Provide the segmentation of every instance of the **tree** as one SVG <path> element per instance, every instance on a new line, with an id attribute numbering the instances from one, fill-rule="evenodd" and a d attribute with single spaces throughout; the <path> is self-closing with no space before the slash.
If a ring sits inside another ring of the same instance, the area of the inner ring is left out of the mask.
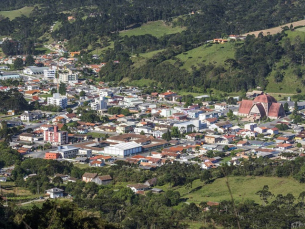
<path id="1" fill-rule="evenodd" d="M 145 135 L 145 132 L 142 130 L 140 133 L 140 135 Z"/>
<path id="2" fill-rule="evenodd" d="M 53 180 L 53 182 L 56 187 L 60 186 L 60 184 L 63 184 L 63 181 L 61 177 L 60 176 L 56 176 Z"/>
<path id="3" fill-rule="evenodd" d="M 227 114 L 227 117 L 231 120 L 233 118 L 233 114 L 234 115 L 232 110 L 230 108 Z"/>
<path id="4" fill-rule="evenodd" d="M 86 95 L 86 93 L 82 90 L 79 95 L 82 97 Z"/>
<path id="5" fill-rule="evenodd" d="M 162 139 L 167 140 L 165 141 L 170 141 L 171 139 L 171 134 L 169 130 L 167 130 L 167 132 L 162 135 Z"/>
<path id="6" fill-rule="evenodd" d="M 72 108 L 67 108 L 66 110 L 69 114 L 73 113 L 73 112 Z"/>
<path id="7" fill-rule="evenodd" d="M 287 101 L 284 105 L 284 109 L 286 113 L 289 112 L 289 107 Z"/>
<path id="8" fill-rule="evenodd" d="M 269 186 L 267 185 L 265 185 L 262 190 L 259 191 L 255 194 L 258 195 L 259 195 L 265 206 L 269 202 L 268 199 L 274 196 L 269 190 Z"/>
<path id="9" fill-rule="evenodd" d="M 26 57 L 25 64 L 27 66 L 33 66 L 35 64 L 35 60 L 34 60 L 33 56 L 29 55 Z"/>
<path id="10" fill-rule="evenodd" d="M 14 68 L 15 70 L 19 70 L 23 69 L 23 60 L 20 58 L 16 58 L 16 60 L 14 62 Z"/>
<path id="11" fill-rule="evenodd" d="M 62 95 L 66 95 L 66 84 L 61 82 L 59 86 L 59 92 L 57 93 L 60 93 Z"/>

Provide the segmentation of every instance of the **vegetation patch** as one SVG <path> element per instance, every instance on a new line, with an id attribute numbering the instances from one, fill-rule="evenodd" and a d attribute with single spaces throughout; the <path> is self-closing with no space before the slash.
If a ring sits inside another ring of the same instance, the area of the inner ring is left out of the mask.
<path id="1" fill-rule="evenodd" d="M 153 22 L 149 22 L 144 24 L 139 27 L 133 29 L 125 30 L 120 32 L 120 36 L 137 36 L 141 35 L 150 34 L 156 37 L 160 37 L 164 35 L 171 34 L 179 33 L 185 30 L 187 28 L 183 27 L 174 27 L 171 25 L 164 24 L 166 23 L 162 21 L 155 21 Z"/>
<path id="2" fill-rule="evenodd" d="M 23 15 L 24 15 L 28 17 L 34 8 L 35 7 L 29 7 L 28 6 L 21 8 L 22 9 L 7 11 L 0 11 L 0 15 L 5 16 L 3 17 L 7 17 L 11 20 L 16 19 L 14 18 L 19 17 Z"/>

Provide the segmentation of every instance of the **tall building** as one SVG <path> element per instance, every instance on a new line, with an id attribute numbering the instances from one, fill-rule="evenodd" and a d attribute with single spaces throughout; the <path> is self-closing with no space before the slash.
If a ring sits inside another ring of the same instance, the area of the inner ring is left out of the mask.
<path id="1" fill-rule="evenodd" d="M 54 126 L 53 129 L 49 130 L 45 130 L 44 133 L 44 141 L 47 142 L 51 143 L 53 145 L 60 145 L 67 144 L 68 142 L 68 132 L 66 131 L 59 131 L 57 126 Z"/>
<path id="2" fill-rule="evenodd" d="M 98 97 L 100 98 L 96 98 L 92 103 L 91 101 L 91 108 L 92 110 L 96 110 L 107 109 L 107 98 L 103 97 Z"/>
<path id="3" fill-rule="evenodd" d="M 54 97 L 48 97 L 47 102 L 48 105 L 58 106 L 64 109 L 67 107 L 67 98 L 66 96 L 62 96 L 58 93 L 54 93 L 53 96 Z"/>
<path id="4" fill-rule="evenodd" d="M 60 82 L 67 83 L 78 83 L 78 74 L 74 73 L 69 69 L 66 70 L 62 72 L 59 72 L 58 77 L 59 75 L 58 82 L 59 84 Z"/>
<path id="5" fill-rule="evenodd" d="M 49 79 L 54 79 L 56 76 L 56 70 L 52 69 L 45 69 L 44 72 L 44 78 Z"/>

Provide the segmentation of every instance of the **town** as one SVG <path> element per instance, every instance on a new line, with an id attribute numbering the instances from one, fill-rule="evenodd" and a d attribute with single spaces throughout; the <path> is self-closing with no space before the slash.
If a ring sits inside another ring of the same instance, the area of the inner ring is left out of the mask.
<path id="1" fill-rule="evenodd" d="M 244 99 L 239 96 L 225 98 L 221 101 L 208 94 L 186 98 L 171 90 L 160 92 L 144 93 L 143 88 L 128 86 L 112 86 L 104 82 L 94 83 L 83 78 L 82 69 L 90 69 L 93 74 L 97 74 L 106 63 L 85 66 L 76 68 L 73 63 L 80 52 L 69 52 L 69 58 L 60 57 L 59 50 L 53 54 L 34 56 L 36 65 L 41 64 L 45 67 L 27 66 L 21 71 L 9 71 L 7 65 L 2 66 L 0 91 L 5 92 L 16 89 L 34 109 L 30 110 L 6 110 L 0 119 L 2 127 L 15 128 L 19 130 L 8 138 L 3 138 L 10 146 L 25 158 L 41 158 L 47 160 L 66 161 L 86 167 L 96 167 L 113 166 L 118 161 L 135 164 L 142 170 L 153 170 L 169 163 L 197 164 L 202 170 L 210 170 L 226 164 L 232 166 L 241 166 L 242 162 L 251 158 L 269 158 L 273 160 L 290 160 L 304 156 L 305 131 L 303 121 L 305 102 L 293 102 L 290 98 L 277 102 L 275 98 L 259 90 L 247 92 Z M 112 179 L 110 175 L 100 176 L 96 173 L 85 173 L 82 177 L 82 181 L 100 184 L 108 184 Z M 127 184 L 136 193 L 142 193 L 153 185 L 147 183 L 141 184 Z M 63 197 L 63 190 L 56 187 L 46 191 L 52 198 Z M 16 58 L 7 58 L 0 60 L 2 64 L 13 64 Z M 2 168 L 2 173 L 9 177 L 11 169 Z M 75 182 L 76 178 L 63 174 L 64 179 Z M 18 56 L 21 60 L 26 61 L 26 56 Z M 19 85 L 9 85 L 16 80 Z M 159 193 L 162 189 L 154 189 Z M 59 49 L 61 45 L 53 46 Z M 6 177 L 0 178 L 5 181 Z"/>

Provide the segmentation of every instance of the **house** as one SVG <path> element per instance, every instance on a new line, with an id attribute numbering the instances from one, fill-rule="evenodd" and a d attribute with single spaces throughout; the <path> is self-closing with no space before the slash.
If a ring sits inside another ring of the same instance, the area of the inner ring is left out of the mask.
<path id="1" fill-rule="evenodd" d="M 43 159 L 54 160 L 55 160 L 61 157 L 62 156 L 58 153 L 51 152 L 47 152 L 46 154 L 45 152 L 45 158 Z"/>
<path id="2" fill-rule="evenodd" d="M 95 167 L 101 167 L 105 165 L 105 164 L 104 160 L 97 160 L 90 162 L 90 166 Z"/>
<path id="3" fill-rule="evenodd" d="M 150 187 L 155 186 L 157 183 L 157 178 L 153 178 L 148 180 L 143 184 L 149 186 Z"/>
<path id="4" fill-rule="evenodd" d="M 278 144 L 277 147 L 281 150 L 285 150 L 291 148 L 292 148 L 292 144 L 284 143 L 282 144 Z"/>
<path id="5" fill-rule="evenodd" d="M 102 176 L 98 176 L 93 179 L 92 178 L 92 182 L 93 182 L 99 185 L 105 185 L 110 184 L 113 180 L 111 176 L 109 175 L 106 175 Z"/>
<path id="6" fill-rule="evenodd" d="M 25 141 L 33 143 L 34 139 L 34 135 L 30 133 L 23 133 L 19 135 L 19 140 L 21 141 Z"/>
<path id="7" fill-rule="evenodd" d="M 249 144 L 248 141 L 239 141 L 237 144 L 237 146 L 241 147 L 244 146 L 245 146 Z"/>
<path id="8" fill-rule="evenodd" d="M 25 111 L 25 112 L 21 114 L 20 119 L 23 121 L 25 121 L 29 122 L 34 120 L 38 120 L 42 118 L 42 113 L 39 111 L 32 112 L 28 111 Z"/>
<path id="9" fill-rule="evenodd" d="M 63 197 L 63 194 L 64 190 L 57 188 L 53 188 L 45 191 L 46 193 L 46 194 L 50 195 L 50 198 L 58 198 Z"/>
<path id="10" fill-rule="evenodd" d="M 255 131 L 261 134 L 266 133 L 268 129 L 267 127 L 255 127 L 254 130 Z"/>
<path id="11" fill-rule="evenodd" d="M 278 127 L 277 129 L 276 127 L 274 128 L 268 129 L 267 132 L 268 133 L 272 135 L 275 135 L 279 133 Z"/>
<path id="12" fill-rule="evenodd" d="M 138 193 L 140 191 L 145 191 L 149 189 L 149 186 L 148 185 L 137 183 L 139 184 L 130 184 L 126 186 L 130 188 L 131 188 L 131 189 L 134 193 Z"/>
<path id="13" fill-rule="evenodd" d="M 98 174 L 96 173 L 84 173 L 82 177 L 82 181 L 86 182 L 86 183 L 90 182 L 95 178 L 96 178 Z"/>
<path id="14" fill-rule="evenodd" d="M 206 135 L 204 139 L 206 143 L 210 144 L 214 144 L 221 140 L 221 137 L 217 135 Z"/>

